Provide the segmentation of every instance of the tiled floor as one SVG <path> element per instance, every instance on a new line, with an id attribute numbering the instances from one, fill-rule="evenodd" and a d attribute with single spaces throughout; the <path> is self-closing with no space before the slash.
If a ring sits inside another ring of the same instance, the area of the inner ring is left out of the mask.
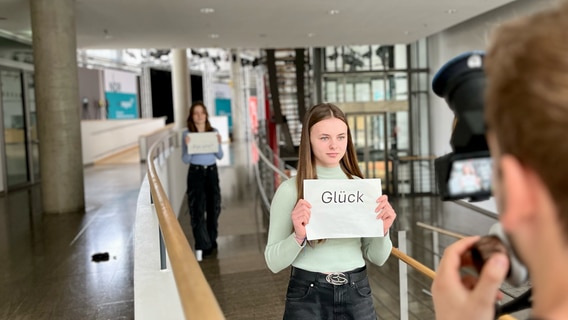
<path id="1" fill-rule="evenodd" d="M 40 196 L 37 188 L 8 193 L 7 197 L 0 197 L 0 254 L 3 258 L 0 264 L 0 319 L 133 319 L 133 227 L 138 189 L 145 171 L 144 166 L 136 163 L 99 165 L 85 169 L 86 196 L 87 213 L 80 215 L 42 216 L 40 208 Z M 273 275 L 266 267 L 263 255 L 266 236 L 266 216 L 262 211 L 250 167 L 232 166 L 220 168 L 223 209 L 220 220 L 220 236 L 218 253 L 204 259 L 201 265 L 227 319 L 281 319 L 288 276 L 287 270 Z M 443 203 L 435 197 L 390 199 L 399 215 L 391 233 L 394 243 L 398 247 L 398 230 L 405 230 L 407 253 L 433 269 L 436 259 L 433 233 L 417 226 L 418 221 L 464 234 L 484 234 L 495 221 L 495 217 L 487 216 L 453 203 Z M 369 267 L 376 306 L 380 319 L 400 319 L 399 296 L 399 266 L 396 258 L 391 257 L 384 267 Z M 408 283 L 409 319 L 434 319 L 429 291 L 431 281 L 408 267 Z M 192 243 L 188 214 L 180 215 L 180 222 Z M 109 252 L 109 261 L 93 262 L 92 254 Z M 452 242 L 451 238 L 439 235 L 439 249 Z"/>

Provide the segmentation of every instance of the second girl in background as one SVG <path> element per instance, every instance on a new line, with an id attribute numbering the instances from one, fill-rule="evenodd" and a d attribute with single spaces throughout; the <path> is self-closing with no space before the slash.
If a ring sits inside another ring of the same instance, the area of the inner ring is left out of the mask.
<path id="1" fill-rule="evenodd" d="M 201 251 L 203 256 L 207 256 L 217 249 L 218 221 L 221 209 L 221 196 L 220 192 L 218 170 L 216 164 L 216 159 L 222 159 L 224 154 L 221 145 L 221 137 L 216 129 L 210 125 L 207 109 L 201 101 L 192 104 L 190 108 L 187 123 L 187 128 L 182 135 L 182 159 L 184 163 L 189 164 L 187 176 L 187 196 L 192 229 L 195 242 L 195 248 L 196 252 Z M 201 132 L 217 132 L 219 147 L 217 153 L 189 154 L 187 145 L 190 141 L 189 133 L 198 133 Z"/>

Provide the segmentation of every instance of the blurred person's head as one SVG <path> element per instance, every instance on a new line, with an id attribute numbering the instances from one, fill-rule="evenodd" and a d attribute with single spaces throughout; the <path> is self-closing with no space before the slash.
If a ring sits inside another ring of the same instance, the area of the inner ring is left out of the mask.
<path id="1" fill-rule="evenodd" d="M 187 125 L 188 131 L 193 132 L 198 132 L 198 127 L 204 127 L 206 132 L 209 131 L 213 131 L 209 121 L 208 114 L 207 110 L 205 106 L 202 101 L 197 101 L 192 104 L 189 110 L 187 121 Z"/>
<path id="2" fill-rule="evenodd" d="M 546 11 L 507 23 L 497 29 L 485 61 L 487 78 L 485 115 L 488 128 L 487 137 L 493 159 L 494 169 L 494 194 L 498 204 L 501 222 L 520 257 L 526 263 L 533 280 L 547 271 L 539 269 L 549 267 L 553 259 L 567 255 L 568 235 L 568 145 L 565 140 L 568 135 L 568 3 L 564 3 L 560 9 Z"/>
<path id="3" fill-rule="evenodd" d="M 475 175 L 475 171 L 472 165 L 468 163 L 467 163 L 463 165 L 462 170 L 463 174 L 466 175 Z"/>
<path id="4" fill-rule="evenodd" d="M 326 103 L 316 105 L 309 109 L 305 116 L 303 124 L 299 149 L 299 159 L 297 169 L 297 181 L 298 199 L 303 198 L 303 179 L 317 179 L 316 166 L 326 167 L 330 168 L 340 166 L 343 171 L 350 177 L 355 176 L 362 177 L 362 174 L 358 166 L 356 154 L 350 130 L 344 114 L 336 105 Z"/>

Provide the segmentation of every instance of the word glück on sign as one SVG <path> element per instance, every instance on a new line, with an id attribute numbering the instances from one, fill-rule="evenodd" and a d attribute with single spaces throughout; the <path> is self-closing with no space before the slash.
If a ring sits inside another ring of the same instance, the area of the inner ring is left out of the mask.
<path id="1" fill-rule="evenodd" d="M 322 202 L 326 204 L 333 203 L 355 203 L 364 202 L 362 198 L 365 195 L 359 191 L 353 193 L 347 194 L 346 191 L 326 191 L 322 193 Z"/>

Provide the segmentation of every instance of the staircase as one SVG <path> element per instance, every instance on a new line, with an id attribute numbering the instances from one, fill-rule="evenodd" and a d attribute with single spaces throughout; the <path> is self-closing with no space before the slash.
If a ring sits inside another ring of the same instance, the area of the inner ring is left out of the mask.
<path id="1" fill-rule="evenodd" d="M 284 159 L 289 158 L 297 158 L 297 147 L 299 146 L 302 127 L 302 120 L 308 107 L 311 103 L 310 93 L 311 75 L 311 69 L 309 53 L 308 49 L 299 48 L 301 49 L 273 49 L 265 50 L 264 62 L 268 71 L 268 86 L 269 100 L 271 104 L 272 118 L 268 119 L 277 125 L 279 134 L 278 140 L 280 145 L 280 157 Z"/>

